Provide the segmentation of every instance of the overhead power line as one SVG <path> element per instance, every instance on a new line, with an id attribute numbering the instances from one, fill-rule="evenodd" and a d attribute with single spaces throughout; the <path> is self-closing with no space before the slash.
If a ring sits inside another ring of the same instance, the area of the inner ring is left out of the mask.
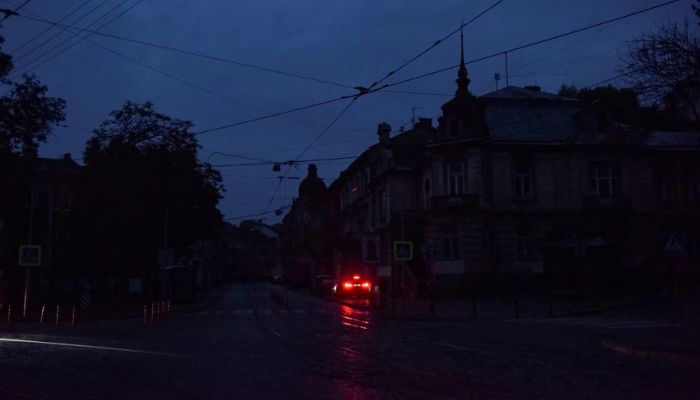
<path id="1" fill-rule="evenodd" d="M 338 97 L 323 101 L 278 112 L 267 114 L 261 116 L 248 119 L 216 127 L 194 132 L 195 135 L 201 135 L 225 129 L 242 125 L 267 119 L 300 111 L 348 99 L 356 97 L 359 94 L 354 94 L 352 95 L 347 95 Z"/>
<path id="2" fill-rule="evenodd" d="M 277 162 L 271 161 L 263 161 L 248 163 L 243 163 L 221 164 L 211 165 L 215 168 L 236 167 L 247 166 L 272 165 L 277 164 L 290 166 L 295 164 L 304 163 L 316 162 L 329 161 L 335 161 L 353 159 L 355 159 L 359 156 L 340 156 L 338 157 L 319 158 L 313 159 L 305 159 L 303 160 L 299 159 L 284 161 Z"/>
<path id="3" fill-rule="evenodd" d="M 56 26 L 67 28 L 77 31 L 84 32 L 100 36 L 132 43 L 174 52 L 239 66 L 295 78 L 317 82 L 338 87 L 353 89 L 355 88 L 349 85 L 299 74 L 295 73 L 235 60 L 191 50 L 169 46 L 153 42 L 121 36 L 122 35 L 111 34 L 83 28 L 73 27 L 43 18 L 29 16 L 18 13 L 19 17 Z"/>
<path id="4" fill-rule="evenodd" d="M 16 54 L 18 51 L 42 36 L 53 28 L 52 26 L 47 26 L 46 28 L 29 39 L 21 44 L 10 51 L 11 54 Z M 68 13 L 63 16 L 58 22 L 60 23 L 78 11 L 93 0 L 87 0 L 81 4 Z"/>
<path id="5" fill-rule="evenodd" d="M 5 9 L 1 10 L 5 15 L 0 22 L 3 22 L 11 16 L 19 16 L 18 11 L 31 1 L 32 0 L 27 0 L 18 6 L 13 10 Z"/>
<path id="6" fill-rule="evenodd" d="M 51 42 L 62 34 L 64 32 L 60 31 L 54 34 L 31 48 L 27 51 L 14 57 L 14 61 L 18 61 L 22 59 L 35 52 L 46 45 Z M 111 0 L 104 0 L 86 12 L 81 15 L 75 20 L 68 25 L 65 26 L 65 28 L 72 28 L 76 24 L 86 18 L 94 12 L 110 1 Z M 24 14 L 19 16 L 28 18 Z M 50 26 L 51 29 L 55 26 Z"/>
<path id="7" fill-rule="evenodd" d="M 63 54 L 84 40 L 89 40 L 90 33 L 84 36 L 75 35 L 72 31 L 67 30 L 78 39 L 66 47 L 60 50 L 38 64 L 31 68 L 31 70 L 35 70 L 50 61 Z M 99 31 L 109 25 L 122 16 L 143 2 L 145 0 L 139 0 L 134 3 L 106 22 L 99 26 L 96 30 Z M 100 20 L 113 12 L 129 1 L 125 0 L 106 12 L 92 22 L 89 26 L 91 26 Z M 56 49 L 75 38 L 69 38 L 53 48 Z M 51 49 L 34 60 L 39 59 L 54 49 Z"/>
<path id="8" fill-rule="evenodd" d="M 493 9 L 503 2 L 505 0 L 498 0 L 486 9 L 466 22 L 461 23 L 459 28 L 454 30 L 445 36 L 437 40 L 430 46 L 396 68 L 387 73 L 384 77 L 370 85 L 370 90 L 402 69 L 412 63 L 455 34 Z"/>
<path id="9" fill-rule="evenodd" d="M 468 25 L 501 3 L 504 0 L 499 0 L 483 12 L 479 14 L 466 23 L 462 23 L 458 29 L 449 34 L 444 38 L 436 42 L 430 47 L 420 53 L 390 72 L 383 78 L 373 83 L 367 88 L 359 86 L 354 88 L 360 92 L 352 97 L 352 101 L 347 104 L 337 115 L 325 129 L 315 137 L 311 143 L 307 145 L 297 158 L 297 161 L 312 148 L 318 140 L 326 134 L 331 128 L 349 109 L 357 100 L 361 96 L 370 92 L 375 86 L 403 68 L 419 58 L 441 43 L 444 39 L 448 38 L 457 32 L 462 30 L 464 26 Z M 268 211 L 278 192 L 284 179 L 291 169 L 291 163 L 284 174 L 282 179 L 280 179 L 276 188 L 264 211 Z"/>
<path id="10" fill-rule="evenodd" d="M 479 58 L 468 61 L 467 64 L 471 64 L 489 59 L 542 44 L 548 42 L 572 35 L 625 19 L 648 12 L 679 2 L 680 0 L 673 0 L 641 9 L 630 13 L 579 28 L 518 46 L 487 55 Z M 396 86 L 458 68 L 458 64 L 436 70 L 398 81 L 385 84 L 369 91 L 370 94 L 391 87 Z"/>

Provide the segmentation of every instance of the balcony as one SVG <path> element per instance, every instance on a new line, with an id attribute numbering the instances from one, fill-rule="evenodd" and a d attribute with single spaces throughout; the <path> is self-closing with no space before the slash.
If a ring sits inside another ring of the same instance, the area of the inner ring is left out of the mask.
<path id="1" fill-rule="evenodd" d="M 597 196 L 585 198 L 583 204 L 585 209 L 590 211 L 605 212 L 612 212 L 629 211 L 631 208 L 631 202 L 629 196 L 616 195 L 612 196 Z"/>
<path id="2" fill-rule="evenodd" d="M 479 196 L 474 194 L 458 194 L 460 195 L 436 196 L 431 197 L 431 209 L 435 211 L 445 211 L 468 210 L 477 208 L 479 204 Z"/>

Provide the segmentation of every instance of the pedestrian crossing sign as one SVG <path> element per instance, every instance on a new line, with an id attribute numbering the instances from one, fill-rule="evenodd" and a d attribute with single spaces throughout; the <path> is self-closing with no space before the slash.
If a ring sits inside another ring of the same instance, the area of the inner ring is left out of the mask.
<path id="1" fill-rule="evenodd" d="M 410 241 L 394 241 L 394 259 L 397 261 L 413 261 L 413 243 Z"/>
<path id="2" fill-rule="evenodd" d="M 19 245 L 19 257 L 18 264 L 21 266 L 37 266 L 41 265 L 41 246 L 37 245 Z"/>
<path id="3" fill-rule="evenodd" d="M 684 251 L 684 248 L 682 243 L 680 239 L 674 235 L 669 235 L 668 239 L 666 241 L 664 248 L 664 252 L 667 253 L 680 253 Z"/>

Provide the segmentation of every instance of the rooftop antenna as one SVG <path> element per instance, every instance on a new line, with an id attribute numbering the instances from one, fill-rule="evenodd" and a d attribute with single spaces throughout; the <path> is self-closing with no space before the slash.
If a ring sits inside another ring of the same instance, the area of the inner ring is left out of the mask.
<path id="1" fill-rule="evenodd" d="M 498 90 L 498 87 L 500 79 L 500 73 L 494 73 L 494 78 L 496 86 L 496 90 Z"/>
<path id="2" fill-rule="evenodd" d="M 415 126 L 415 120 L 416 122 L 415 116 L 415 112 L 417 109 L 421 109 L 424 107 L 417 107 L 413 106 L 412 109 L 412 114 L 411 125 L 414 126 Z"/>

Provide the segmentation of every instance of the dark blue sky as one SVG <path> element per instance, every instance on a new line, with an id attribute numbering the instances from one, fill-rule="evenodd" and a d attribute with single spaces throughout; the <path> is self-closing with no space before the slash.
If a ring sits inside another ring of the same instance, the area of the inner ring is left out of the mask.
<path id="1" fill-rule="evenodd" d="M 316 1 L 144 0 L 92 0 L 65 22 L 69 23 L 104 2 L 76 25 L 84 27 L 103 15 L 94 28 L 131 6 L 136 5 L 101 31 L 356 86 L 367 86 L 441 37 L 495 2 L 491 0 Z M 150 66 L 218 93 L 219 97 L 153 72 L 84 40 L 40 67 L 26 63 L 72 36 L 57 28 L 16 52 L 12 51 L 47 26 L 41 23 L 15 17 L 5 21 L 1 31 L 6 40 L 4 50 L 17 57 L 57 32 L 60 36 L 16 62 L 19 71 L 33 70 L 50 89 L 50 94 L 67 99 L 67 128 L 59 128 L 39 153 L 52 158 L 69 151 L 79 159 L 90 131 L 127 100 L 153 101 L 161 112 L 194 122 L 196 131 L 353 93 L 347 89 L 274 74 L 96 36 L 89 39 Z M 535 84 L 554 93 L 563 82 L 583 86 L 615 76 L 629 41 L 667 21 L 691 20 L 690 0 L 686 0 L 645 14 L 509 55 L 510 84 L 520 86 Z M 507 0 L 465 29 L 465 52 L 468 60 L 664 2 L 641 0 Z M 455 70 L 393 88 L 446 95 L 431 95 L 381 92 L 360 98 L 303 158 L 312 158 L 356 155 L 376 140 L 376 124 L 382 121 L 389 122 L 397 133 L 400 126 L 409 127 L 413 107 L 417 107 L 416 115 L 434 117 L 455 90 Z M 347 103 L 341 102 L 201 136 L 201 157 L 216 165 L 246 161 L 212 154 L 213 150 L 278 161 L 295 159 Z M 263 212 L 277 185 L 276 175 L 269 166 L 222 168 L 227 193 L 220 206 L 227 218 Z M 387 82 L 456 64 L 459 56 L 459 35 L 455 35 Z M 479 95 L 495 89 L 494 72 L 505 76 L 503 57 L 468 65 L 472 93 Z M 33 0 L 21 11 L 55 21 L 87 0 Z M 289 205 L 299 182 L 291 179 L 282 183 L 271 208 Z M 320 176 L 329 184 L 350 161 L 318 162 Z M 303 177 L 307 166 L 298 166 L 289 175 Z M 1 1 L 3 8 L 18 4 L 21 0 Z M 280 220 L 272 215 L 267 222 Z"/>

